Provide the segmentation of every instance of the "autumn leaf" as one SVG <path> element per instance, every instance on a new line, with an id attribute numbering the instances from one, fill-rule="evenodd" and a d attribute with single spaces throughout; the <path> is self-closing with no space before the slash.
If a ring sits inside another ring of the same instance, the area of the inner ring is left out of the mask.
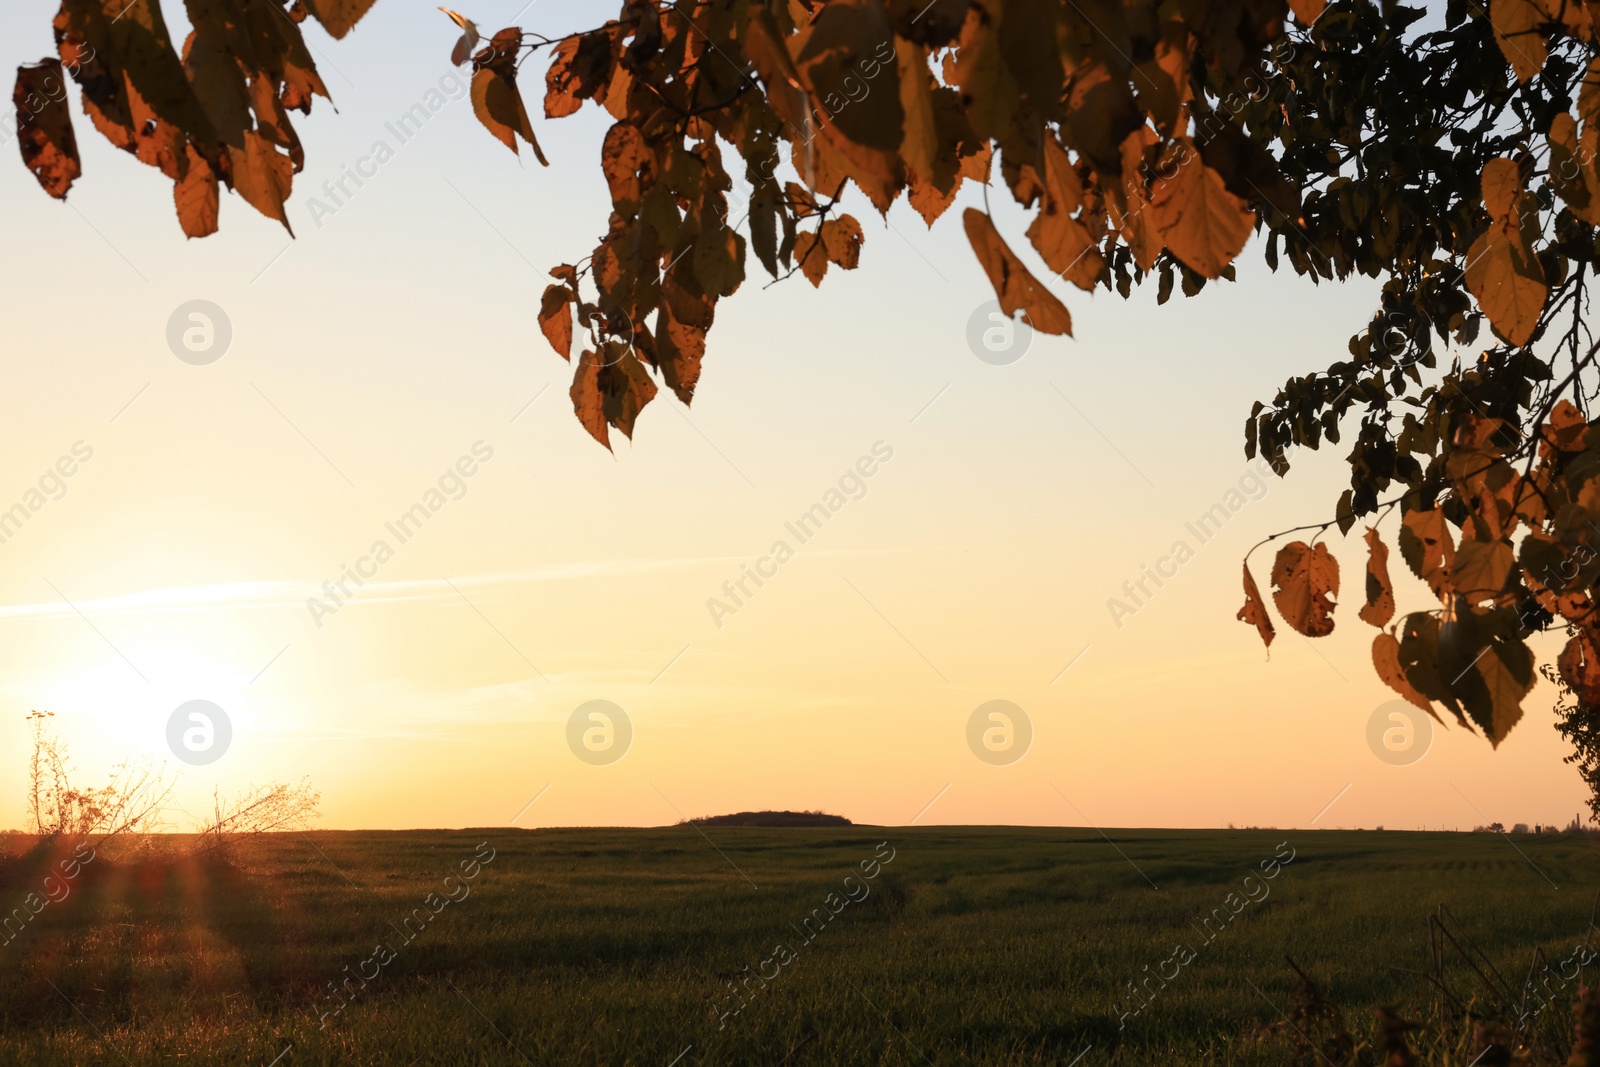
<path id="1" fill-rule="evenodd" d="M 1495 157 L 1484 164 L 1480 177 L 1482 201 L 1491 218 L 1498 221 L 1508 218 L 1515 212 L 1517 201 L 1523 190 L 1523 185 L 1518 164 L 1513 160 L 1506 157 Z"/>
<path id="2" fill-rule="evenodd" d="M 1436 508 L 1427 511 L 1415 510 L 1404 513 L 1399 538 L 1401 555 L 1415 575 L 1428 583 L 1435 595 L 1441 595 L 1449 582 L 1449 568 L 1455 556 L 1455 547 L 1442 510 Z"/>
<path id="3" fill-rule="evenodd" d="M 1514 562 L 1514 552 L 1509 541 L 1464 539 L 1458 547 L 1450 570 L 1452 587 L 1474 604 L 1497 596 L 1504 587 Z"/>
<path id="4" fill-rule="evenodd" d="M 1548 52 L 1546 40 L 1536 32 L 1546 19 L 1534 0 L 1490 0 L 1489 13 L 1495 39 L 1504 57 L 1511 65 L 1519 82 L 1525 83 L 1540 72 L 1544 67 Z"/>
<path id="5" fill-rule="evenodd" d="M 1289 6 L 1296 19 L 1303 25 L 1308 27 L 1314 24 L 1321 16 L 1326 7 L 1326 0 L 1289 0 Z"/>
<path id="6" fill-rule="evenodd" d="M 47 58 L 32 66 L 19 66 L 13 97 L 16 113 L 16 128 L 24 164 L 34 175 L 45 191 L 55 198 L 64 199 L 73 182 L 81 175 L 81 167 L 67 99 L 67 86 L 61 62 L 57 59 Z"/>
<path id="7" fill-rule="evenodd" d="M 601 360 L 598 354 L 591 350 L 584 350 L 581 354 L 569 392 L 578 420 L 595 439 L 610 450 L 609 433 L 599 381 L 601 369 Z"/>
<path id="8" fill-rule="evenodd" d="M 622 213 L 631 215 L 637 212 L 645 191 L 653 185 L 656 179 L 656 159 L 638 128 L 630 123 L 618 122 L 608 130 L 602 145 L 601 166 L 608 184 L 614 206 Z"/>
<path id="9" fill-rule="evenodd" d="M 1376 529 L 1369 527 L 1365 535 L 1369 551 L 1366 575 L 1366 601 L 1358 613 L 1362 620 L 1380 629 L 1389 623 L 1395 612 L 1393 589 L 1387 566 L 1389 551 Z"/>
<path id="10" fill-rule="evenodd" d="M 581 107 L 583 100 L 591 98 L 608 82 L 612 64 L 609 36 L 603 32 L 569 36 L 559 41 L 553 50 L 551 64 L 546 74 L 545 116 L 552 119 L 574 114 Z"/>
<path id="11" fill-rule="evenodd" d="M 638 414 L 657 394 L 657 388 L 640 362 L 628 346 L 620 342 L 608 342 L 606 349 L 606 361 L 597 374 L 596 384 L 601 397 L 601 410 L 606 421 L 631 439 Z"/>
<path id="12" fill-rule="evenodd" d="M 559 356 L 569 361 L 573 338 L 572 306 L 574 301 L 574 293 L 567 286 L 551 285 L 543 293 L 538 318 L 541 331 Z"/>
<path id="13" fill-rule="evenodd" d="M 174 202 L 182 228 L 187 238 L 204 237 L 218 231 L 219 189 L 218 178 L 207 161 L 199 155 L 191 143 L 188 147 L 187 168 L 184 175 L 174 186 Z"/>
<path id="14" fill-rule="evenodd" d="M 1400 663 L 1400 643 L 1391 633 L 1381 632 L 1375 636 L 1372 648 L 1372 658 L 1375 669 L 1381 680 L 1404 699 L 1438 719 L 1430 701 L 1412 685 Z"/>
<path id="15" fill-rule="evenodd" d="M 1010 318 L 1019 310 L 1024 312 L 1026 320 L 1033 329 L 1046 334 L 1071 335 L 1071 317 L 1065 306 L 1031 274 L 1001 238 L 989 215 L 974 208 L 967 208 L 963 217 L 967 235 L 995 290 L 1003 313 Z"/>
<path id="16" fill-rule="evenodd" d="M 829 261 L 846 270 L 854 270 L 858 266 L 860 250 L 863 240 L 862 228 L 854 217 L 846 214 L 836 219 L 830 219 L 821 224 L 820 235 Z"/>
<path id="17" fill-rule="evenodd" d="M 1399 625 L 1399 663 L 1406 682 L 1426 699 L 1444 704 L 1453 714 L 1460 725 L 1467 725 L 1461 706 L 1441 668 L 1440 637 L 1440 624 L 1437 618 L 1426 612 L 1415 612 L 1406 616 Z"/>
<path id="18" fill-rule="evenodd" d="M 1009 129 L 1019 109 L 1021 92 L 1002 56 L 998 17 L 986 12 L 982 4 L 973 4 L 968 10 L 953 69 L 947 70 L 946 82 L 960 90 L 962 105 L 975 132 L 984 140 L 1001 135 Z"/>
<path id="19" fill-rule="evenodd" d="M 1600 651 L 1596 645 L 1594 634 L 1588 630 L 1584 630 L 1569 639 L 1556 661 L 1561 680 L 1572 690 L 1582 708 L 1589 710 L 1600 706 Z"/>
<path id="20" fill-rule="evenodd" d="M 1518 641 L 1492 643 L 1477 660 L 1463 681 L 1457 685 L 1464 706 L 1471 717 L 1482 729 L 1493 747 L 1497 748 L 1524 714 L 1520 702 L 1532 688 L 1536 679 L 1532 651 Z"/>
<path id="21" fill-rule="evenodd" d="M 1243 567 L 1243 577 L 1245 602 L 1236 615 L 1237 619 L 1256 626 L 1265 646 L 1269 647 L 1275 636 L 1275 630 L 1267 611 L 1258 587 L 1246 562 Z"/>
<path id="22" fill-rule="evenodd" d="M 441 6 L 439 10 L 448 16 L 464 32 L 453 48 L 451 55 L 451 63 L 458 67 L 464 64 L 471 55 L 481 40 L 481 36 L 475 23 L 461 14 Z"/>
<path id="23" fill-rule="evenodd" d="M 1087 227 L 1072 215 L 1081 205 L 1083 194 L 1081 182 L 1065 151 L 1052 136 L 1044 139 L 1045 189 L 1039 213 L 1027 231 L 1028 238 L 1048 266 L 1059 275 L 1087 292 L 1094 289 L 1104 269 L 1104 260 Z"/>
<path id="24" fill-rule="evenodd" d="M 258 131 L 248 131 L 244 137 L 244 150 L 229 148 L 234 189 L 259 212 L 282 223 L 286 230 L 292 231 L 283 207 L 290 194 L 294 165 L 288 156 L 280 152 Z"/>
<path id="25" fill-rule="evenodd" d="M 1570 400 L 1562 399 L 1554 406 L 1541 429 L 1540 437 L 1544 447 L 1560 452 L 1581 453 L 1590 446 L 1591 432 L 1587 421 L 1578 409 Z"/>
<path id="26" fill-rule="evenodd" d="M 1597 150 L 1600 146 L 1600 140 L 1592 123 L 1580 140 L 1576 120 L 1569 112 L 1561 111 L 1552 120 L 1548 135 L 1550 154 L 1548 173 L 1551 184 L 1575 216 L 1591 224 L 1600 223 L 1600 195 L 1595 168 Z"/>
<path id="27" fill-rule="evenodd" d="M 310 11 L 334 39 L 342 39 L 374 4 L 376 0 L 303 0 Z M 456 60 L 458 65 L 465 60 Z"/>
<path id="28" fill-rule="evenodd" d="M 1499 335 L 1515 346 L 1524 346 L 1531 340 L 1548 294 L 1543 270 L 1531 246 L 1530 233 L 1537 234 L 1537 223 L 1522 218 L 1524 195 L 1517 163 L 1504 157 L 1488 160 L 1481 174 L 1483 202 L 1492 219 L 1489 228 L 1469 247 L 1465 269 L 1465 283 Z"/>
<path id="29" fill-rule="evenodd" d="M 934 92 L 936 85 L 928 66 L 926 49 L 898 36 L 895 40 L 900 96 L 904 129 L 899 151 L 908 171 L 929 182 L 935 181 L 942 148 L 934 107 Z"/>
<path id="30" fill-rule="evenodd" d="M 1175 142 L 1181 151 L 1164 162 L 1164 170 L 1154 181 L 1150 196 L 1150 221 L 1155 231 L 1174 256 L 1205 278 L 1217 277 L 1242 250 L 1252 231 L 1257 216 L 1242 200 L 1227 190 L 1223 177 L 1203 161 L 1189 140 Z"/>
<path id="31" fill-rule="evenodd" d="M 1322 543 L 1312 546 L 1302 542 L 1292 542 L 1278 551 L 1272 571 L 1274 602 L 1286 622 L 1295 630 L 1309 637 L 1321 637 L 1331 633 L 1334 627 L 1333 612 L 1335 604 L 1330 595 L 1337 595 L 1339 587 L 1339 569 L 1337 561 Z"/>
<path id="32" fill-rule="evenodd" d="M 826 252 L 826 246 L 815 233 L 807 232 L 796 235 L 794 250 L 794 261 L 796 266 L 814 287 L 818 287 L 826 273 L 830 262 Z"/>
<path id="33" fill-rule="evenodd" d="M 519 153 L 517 136 L 528 142 L 540 164 L 549 165 L 537 141 L 524 103 L 515 80 L 487 67 L 474 71 L 471 84 L 471 97 L 475 115 L 487 130 L 515 153 Z"/>

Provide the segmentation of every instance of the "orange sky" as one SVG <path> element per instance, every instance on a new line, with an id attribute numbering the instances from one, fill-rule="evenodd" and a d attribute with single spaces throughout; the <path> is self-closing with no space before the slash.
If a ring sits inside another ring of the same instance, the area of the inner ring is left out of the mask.
<path id="1" fill-rule="evenodd" d="M 1337 360 L 1376 302 L 1372 284 L 1322 288 L 1266 273 L 1252 244 L 1235 284 L 1156 309 L 1153 287 L 1130 300 L 1065 291 L 1078 339 L 1036 339 L 1020 362 L 991 366 L 968 349 L 968 317 L 992 295 L 952 216 L 932 231 L 901 206 L 884 222 L 857 203 L 868 238 L 857 274 L 763 288 L 757 275 L 721 307 L 693 409 L 662 395 L 613 457 L 580 430 L 566 397 L 569 373 L 533 323 L 547 268 L 586 253 L 606 218 L 598 110 L 539 127 L 552 168 L 513 158 L 453 99 L 402 145 L 385 126 L 440 83 L 453 37 L 445 17 L 388 1 L 342 43 L 307 29 L 337 104 L 302 122 L 309 160 L 291 208 L 298 241 L 229 197 L 218 237 L 184 242 L 163 180 L 80 126 L 86 173 L 66 205 L 47 200 L 15 159 L 0 170 L 0 217 L 16 251 L 0 268 L 13 313 L 0 322 L 6 362 L 0 512 L 39 489 L 39 507 L 1 544 L 0 825 L 21 825 L 26 710 L 53 709 L 88 775 L 130 756 L 168 758 L 173 709 L 198 698 L 224 709 L 233 738 L 216 763 L 183 768 L 179 802 L 308 773 L 323 793 L 324 826 L 647 824 L 744 807 L 826 808 L 866 822 L 1437 827 L 1571 819 L 1585 794 L 1552 727 L 1548 682 L 1500 752 L 1452 727 L 1418 763 L 1393 767 L 1368 748 L 1368 719 L 1390 696 L 1369 669 L 1370 632 L 1349 609 L 1316 646 L 1283 628 L 1269 661 L 1251 629 L 1237 622 L 1240 555 L 1264 534 L 1326 517 L 1343 479 L 1339 453 L 1303 457 L 1289 481 L 1255 482 L 1241 452 L 1243 415 L 1287 377 Z M 177 359 L 166 341 L 170 316 L 193 299 L 217 304 L 232 327 L 227 352 L 206 366 Z M 1031 749 L 1013 764 L 985 763 L 968 746 L 974 708 L 1011 700 L 1031 722 Z M 623 708 L 633 735 L 620 761 L 585 762 L 568 742 L 573 710 L 599 699 Z M 311 196 L 387 138 L 395 152 L 336 212 L 311 211 Z M 9 64 L 49 51 L 48 18 L 32 7 L 0 13 Z M 546 33 L 578 26 L 581 5 L 543 0 L 522 21 Z M 1137 606 L 1124 591 L 1148 566 L 1172 575 Z M 1231 516 L 1204 544 L 1186 526 L 1221 502 Z M 497 0 L 465 13 L 496 28 L 523 5 Z M 789 525 L 834 498 L 828 521 L 801 542 Z M 1359 589 L 1359 544 L 1336 542 L 1349 590 Z M 1001 209 L 1001 231 L 1023 248 L 1021 215 Z M 389 527 L 420 502 L 429 517 L 398 534 Z"/>

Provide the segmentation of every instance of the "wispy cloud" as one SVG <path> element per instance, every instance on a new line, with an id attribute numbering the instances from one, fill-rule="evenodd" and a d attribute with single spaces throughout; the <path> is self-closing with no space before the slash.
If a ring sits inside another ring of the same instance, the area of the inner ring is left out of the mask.
<path id="1" fill-rule="evenodd" d="M 626 577 L 651 572 L 726 564 L 735 557 L 713 556 L 670 559 L 624 559 L 565 562 L 517 572 L 390 581 L 367 581 L 360 589 L 354 602 L 368 604 L 439 600 L 458 601 L 460 597 L 452 587 L 485 591 L 539 583 L 607 577 Z M 303 607 L 308 598 L 325 596 L 321 583 L 310 580 L 266 580 L 186 586 L 165 586 L 100 597 L 74 598 L 73 605 L 86 614 L 166 615 L 199 612 Z M 58 601 L 0 605 L 0 619 L 30 619 L 74 615 L 74 606 Z"/>

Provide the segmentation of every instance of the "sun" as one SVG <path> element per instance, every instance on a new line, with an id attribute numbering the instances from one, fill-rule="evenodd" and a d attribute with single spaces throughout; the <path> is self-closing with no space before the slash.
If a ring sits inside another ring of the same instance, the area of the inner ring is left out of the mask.
<path id="1" fill-rule="evenodd" d="M 214 612 L 177 615 L 124 615 L 112 626 L 99 626 L 98 648 L 78 640 L 63 644 L 54 663 L 40 663 L 29 707 L 56 712 L 58 727 L 77 752 L 111 759 L 169 756 L 165 724 L 175 709 L 188 700 L 203 699 L 243 712 L 251 677 L 235 637 L 217 626 Z"/>

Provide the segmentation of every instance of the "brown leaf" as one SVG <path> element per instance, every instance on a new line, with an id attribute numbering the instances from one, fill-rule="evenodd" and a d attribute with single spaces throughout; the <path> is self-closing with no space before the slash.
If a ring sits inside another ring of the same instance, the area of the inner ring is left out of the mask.
<path id="1" fill-rule="evenodd" d="M 1476 660 L 1472 671 L 1481 682 L 1481 686 L 1466 687 L 1461 698 L 1469 713 L 1483 729 L 1492 746 L 1497 748 L 1524 714 L 1519 702 L 1535 685 L 1532 651 L 1520 642 L 1492 644 L 1486 653 Z"/>
<path id="2" fill-rule="evenodd" d="M 1539 262 L 1520 237 L 1520 230 L 1513 222 L 1495 222 L 1469 249 L 1465 277 L 1467 285 L 1496 332 L 1513 346 L 1524 346 L 1531 340 L 1548 294 Z"/>
<path id="3" fill-rule="evenodd" d="M 1009 317 L 1021 310 L 1030 326 L 1040 333 L 1071 336 L 1071 320 L 1068 309 L 1033 276 L 1001 238 L 989 215 L 975 208 L 967 208 L 963 220 L 967 235 L 996 292 L 1003 313 Z"/>
<path id="4" fill-rule="evenodd" d="M 294 165 L 287 155 L 282 154 L 258 131 L 247 131 L 244 150 L 229 148 L 234 189 L 250 204 L 265 216 L 278 220 L 293 234 L 283 206 L 290 194 Z"/>
<path id="5" fill-rule="evenodd" d="M 1547 172 L 1552 186 L 1576 216 L 1592 225 L 1600 222 L 1600 189 L 1596 188 L 1595 153 L 1600 140 L 1592 123 L 1586 130 L 1581 143 L 1576 121 L 1570 112 L 1558 112 L 1552 122 L 1547 136 L 1551 152 Z"/>
<path id="6" fill-rule="evenodd" d="M 1547 56 L 1547 44 L 1536 30 L 1545 19 L 1534 0 L 1490 0 L 1490 20 L 1496 41 L 1503 55 L 1512 66 L 1519 82 L 1526 83 L 1543 69 Z"/>
<path id="7" fill-rule="evenodd" d="M 1217 277 L 1243 248 L 1253 230 L 1256 214 L 1238 197 L 1228 191 L 1222 176 L 1204 162 L 1187 139 L 1176 142 L 1179 152 L 1169 156 L 1154 183 L 1150 203 L 1151 225 L 1169 250 L 1189 268 L 1207 278 Z"/>
<path id="8" fill-rule="evenodd" d="M 804 274 L 814 287 L 819 287 L 829 265 L 829 261 L 824 243 L 813 232 L 803 232 L 796 236 L 794 248 L 794 263 Z"/>
<path id="9" fill-rule="evenodd" d="M 1493 598 L 1502 591 L 1514 561 L 1514 552 L 1509 542 L 1502 540 L 1481 541 L 1474 539 L 1464 539 L 1459 546 L 1450 569 L 1452 587 L 1472 604 Z"/>
<path id="10" fill-rule="evenodd" d="M 1596 646 L 1594 635 L 1589 630 L 1583 630 L 1571 638 L 1558 657 L 1557 664 L 1561 679 L 1572 690 L 1580 705 L 1586 711 L 1600 707 L 1600 650 Z"/>
<path id="11" fill-rule="evenodd" d="M 1289 0 L 1289 6 L 1296 19 L 1304 26 L 1310 27 L 1320 18 L 1326 7 L 1326 0 Z"/>
<path id="12" fill-rule="evenodd" d="M 1104 260 L 1088 229 L 1071 214 L 1077 210 L 1082 198 L 1081 182 L 1065 151 L 1052 136 L 1044 139 L 1045 191 L 1039 212 L 1027 231 L 1028 238 L 1048 266 L 1059 275 L 1087 292 L 1092 290 L 1103 272 Z"/>
<path id="13" fill-rule="evenodd" d="M 1447 682 L 1440 663 L 1440 621 L 1428 612 L 1415 612 L 1406 616 L 1400 623 L 1399 662 L 1406 681 L 1428 700 L 1441 702 L 1454 714 L 1458 723 L 1468 726 L 1459 702 Z"/>
<path id="14" fill-rule="evenodd" d="M 374 4 L 376 0 L 302 0 L 331 36 L 337 39 L 343 38 Z"/>
<path id="15" fill-rule="evenodd" d="M 897 81 L 898 65 L 892 35 L 881 3 L 829 3 L 817 8 L 809 24 L 795 38 L 794 63 L 811 94 L 811 104 L 825 116 L 824 136 L 839 135 L 833 142 L 859 164 L 867 157 L 848 150 L 850 145 L 896 154 L 903 141 L 904 116 Z"/>
<path id="16" fill-rule="evenodd" d="M 569 360 L 574 331 L 572 314 L 573 292 L 565 286 L 553 285 L 544 290 L 538 320 L 542 332 L 558 355 Z"/>
<path id="17" fill-rule="evenodd" d="M 1369 555 L 1366 574 L 1366 602 L 1359 612 L 1359 617 L 1364 621 L 1380 629 L 1392 619 L 1395 611 L 1395 604 L 1392 585 L 1387 569 L 1388 549 L 1375 528 L 1368 528 L 1365 537 L 1369 550 Z"/>
<path id="18" fill-rule="evenodd" d="M 986 14 L 980 5 L 975 4 L 969 9 L 953 68 L 947 66 L 946 82 L 960 89 L 962 105 L 977 136 L 987 141 L 1010 131 L 1020 107 L 1020 90 L 1002 56 L 998 19 Z"/>
<path id="19" fill-rule="evenodd" d="M 1275 629 L 1266 608 L 1258 587 L 1246 562 L 1243 566 L 1243 579 L 1245 602 L 1236 615 L 1237 619 L 1256 626 L 1265 646 L 1269 647 L 1275 636 Z"/>
<path id="20" fill-rule="evenodd" d="M 908 201 L 930 228 L 934 223 L 954 201 L 959 187 L 959 181 L 953 182 L 948 192 L 942 192 L 933 182 L 923 179 L 919 174 L 911 173 L 910 178 Z"/>
<path id="21" fill-rule="evenodd" d="M 1381 632 L 1375 637 L 1372 649 L 1372 658 L 1375 669 L 1381 680 L 1407 701 L 1438 719 L 1430 701 L 1410 683 L 1400 663 L 1400 643 L 1391 633 Z"/>
<path id="22" fill-rule="evenodd" d="M 1523 190 L 1523 185 L 1518 164 L 1514 160 L 1504 157 L 1496 157 L 1487 161 L 1482 169 L 1480 179 L 1482 199 L 1486 209 L 1493 219 L 1502 220 L 1511 216 L 1516 210 L 1518 199 Z"/>
<path id="23" fill-rule="evenodd" d="M 82 174 L 67 98 L 67 85 L 61 62 L 54 58 L 47 58 L 32 66 L 19 66 L 13 96 L 19 145 L 24 163 L 48 194 L 58 199 L 64 199 L 73 182 Z"/>
<path id="24" fill-rule="evenodd" d="M 604 411 L 604 399 L 601 394 L 599 384 L 601 365 L 600 357 L 594 351 L 584 350 L 581 354 L 569 394 L 579 421 L 598 442 L 610 449 L 608 426 Z"/>
<path id="25" fill-rule="evenodd" d="M 529 143 L 541 165 L 549 165 L 535 137 L 525 105 L 514 80 L 506 77 L 489 68 L 480 68 L 472 75 L 471 94 L 474 111 L 481 123 L 499 140 L 515 153 L 519 153 L 517 135 Z"/>
<path id="26" fill-rule="evenodd" d="M 1455 547 L 1442 510 L 1437 508 L 1426 511 L 1416 510 L 1404 512 L 1399 538 L 1400 552 L 1414 574 L 1428 583 L 1435 594 L 1441 596 L 1449 583 L 1449 568 L 1455 557 Z"/>
<path id="27" fill-rule="evenodd" d="M 1126 76 L 1115 72 L 1100 59 L 1080 65 L 1074 72 L 1070 86 L 1064 130 L 1068 145 L 1089 159 L 1095 171 L 1116 176 L 1121 170 L 1121 146 L 1128 136 L 1145 125 L 1145 116 L 1138 106 Z"/>
<path id="28" fill-rule="evenodd" d="M 224 144 L 243 149 L 245 131 L 253 128 L 250 93 L 242 65 L 236 57 L 219 49 L 197 33 L 192 33 L 186 43 L 183 57 L 186 72 L 211 122 L 217 136 Z"/>
<path id="29" fill-rule="evenodd" d="M 657 394 L 657 388 L 640 362 L 624 343 L 610 341 L 606 347 L 607 364 L 599 370 L 597 385 L 602 398 L 602 411 L 607 422 L 621 431 L 631 439 L 638 414 Z"/>
<path id="30" fill-rule="evenodd" d="M 898 150 L 909 174 L 925 182 L 934 180 L 942 147 L 934 107 L 934 93 L 936 84 L 928 67 L 926 49 L 903 38 L 895 37 L 901 106 L 904 113 L 904 135 Z"/>
<path id="31" fill-rule="evenodd" d="M 696 238 L 692 260 L 694 274 L 701 288 L 707 295 L 715 298 L 730 295 L 736 291 L 743 282 L 746 243 L 744 237 L 718 221 L 714 224 L 705 226 Z"/>
<path id="32" fill-rule="evenodd" d="M 1581 83 L 1578 101 L 1578 114 L 1586 126 L 1600 125 L 1600 55 L 1596 55 L 1589 63 Z"/>
<path id="33" fill-rule="evenodd" d="M 1337 561 L 1322 543 L 1312 546 L 1302 542 L 1293 542 L 1279 550 L 1272 571 L 1275 603 L 1286 622 L 1295 630 L 1309 637 L 1320 637 L 1332 632 L 1335 624 L 1332 615 L 1335 605 L 1329 594 L 1337 595 L 1339 587 L 1339 569 Z"/>
<path id="34" fill-rule="evenodd" d="M 618 122 L 609 129 L 602 145 L 601 162 L 614 205 L 618 211 L 628 215 L 637 212 L 645 190 L 652 186 L 656 179 L 656 160 L 637 127 L 628 123 Z"/>
<path id="35" fill-rule="evenodd" d="M 190 144 L 187 148 L 187 168 L 183 177 L 174 185 L 174 200 L 181 227 L 188 238 L 206 237 L 218 230 L 219 194 L 218 178 L 207 161 Z"/>
<path id="36" fill-rule="evenodd" d="M 580 108 L 583 100 L 593 97 L 599 90 L 609 84 L 612 65 L 609 36 L 603 32 L 565 37 L 553 48 L 552 61 L 546 75 L 547 92 L 544 105 L 546 118 L 558 118 L 572 114 Z"/>
<path id="37" fill-rule="evenodd" d="M 690 404 L 700 375 L 705 351 L 706 325 L 686 321 L 675 317 L 670 307 L 663 307 L 658 315 L 656 335 L 657 357 L 663 378 L 681 402 Z"/>
<path id="38" fill-rule="evenodd" d="M 824 245 L 829 261 L 847 270 L 857 269 L 863 237 L 862 229 L 855 217 L 845 214 L 838 218 L 826 220 L 821 226 L 820 237 Z"/>

